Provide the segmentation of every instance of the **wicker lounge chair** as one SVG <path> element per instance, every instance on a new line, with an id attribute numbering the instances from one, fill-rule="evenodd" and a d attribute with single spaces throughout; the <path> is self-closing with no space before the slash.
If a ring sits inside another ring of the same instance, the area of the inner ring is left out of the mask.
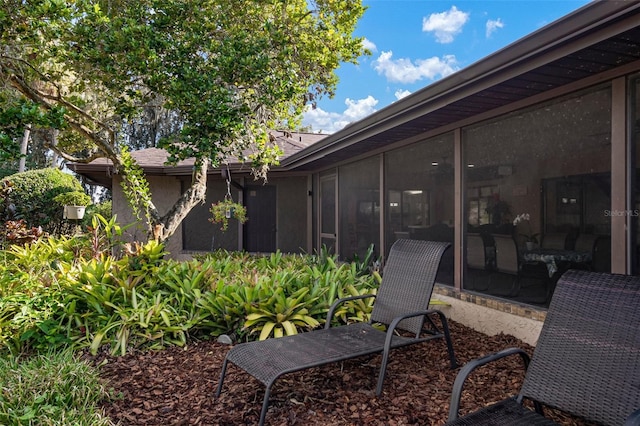
<path id="1" fill-rule="evenodd" d="M 377 394 L 381 392 L 390 350 L 436 338 L 445 338 L 452 368 L 457 368 L 446 319 L 440 311 L 428 309 L 436 274 L 443 253 L 450 243 L 400 239 L 394 242 L 384 269 L 383 279 L 377 295 L 358 296 L 342 299 L 333 304 L 328 313 L 325 328 L 291 336 L 239 344 L 230 349 L 224 361 L 215 397 L 220 396 L 228 363 L 233 363 L 263 383 L 266 387 L 259 424 L 263 425 L 268 407 L 270 391 L 276 379 L 285 374 L 309 368 L 372 354 L 383 353 L 378 377 Z M 330 327 L 334 311 L 341 302 L 365 297 L 376 297 L 370 323 L 357 323 L 336 327 Z M 441 332 L 429 315 L 438 315 L 443 327 Z M 388 325 L 386 332 L 373 327 L 374 322 Z M 397 330 L 408 331 L 410 336 L 397 334 Z"/>
<path id="2" fill-rule="evenodd" d="M 557 424 L 543 416 L 542 405 L 553 407 L 596 423 L 611 426 L 640 425 L 640 386 L 640 277 L 571 270 L 564 274 L 559 281 L 531 361 L 525 352 L 514 347 L 470 362 L 461 369 L 454 383 L 448 425 L 553 425 Z M 460 398 L 465 379 L 473 370 L 492 361 L 512 355 L 519 355 L 528 367 L 523 385 L 518 396 L 495 404 L 458 419 Z M 522 403 L 523 399 L 534 401 L 535 411 L 524 407 Z"/>

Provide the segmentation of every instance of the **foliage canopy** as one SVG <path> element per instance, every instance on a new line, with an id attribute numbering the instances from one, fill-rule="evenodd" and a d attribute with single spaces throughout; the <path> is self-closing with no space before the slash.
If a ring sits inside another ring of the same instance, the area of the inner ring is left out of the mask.
<path id="1" fill-rule="evenodd" d="M 124 139 L 119 132 L 125 124 L 135 123 L 150 104 L 173 112 L 180 118 L 180 131 L 162 141 L 161 146 L 169 151 L 171 162 L 195 157 L 193 185 L 162 218 L 150 202 L 150 229 L 163 224 L 162 240 L 172 234 L 191 208 L 204 199 L 207 168 L 234 157 L 249 162 L 257 177 L 265 177 L 269 167 L 277 163 L 280 151 L 269 136 L 268 129 L 295 128 L 304 108 L 321 96 L 333 94 L 337 81 L 334 71 L 342 61 L 356 63 L 358 57 L 366 52 L 361 39 L 351 36 L 364 10 L 359 0 L 210 0 L 205 2 L 192 0 L 5 0 L 0 8 L 0 41 L 4 48 L 0 55 L 1 104 L 29 111 L 35 104 L 40 109 L 27 115 L 11 114 L 0 116 L 0 150 L 14 138 L 16 130 L 30 122 L 63 129 L 53 149 L 70 161 L 87 162 L 99 157 L 110 158 L 126 179 L 127 170 L 122 166 L 119 145 Z"/>

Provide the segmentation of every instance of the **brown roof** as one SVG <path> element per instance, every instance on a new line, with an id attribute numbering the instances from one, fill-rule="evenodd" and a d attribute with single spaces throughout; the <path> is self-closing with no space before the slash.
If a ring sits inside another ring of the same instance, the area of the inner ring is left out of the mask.
<path id="1" fill-rule="evenodd" d="M 156 148 L 149 148 L 130 152 L 133 158 L 144 170 L 147 175 L 191 175 L 194 162 L 193 158 L 184 160 L 175 165 L 167 165 L 168 153 L 164 149 Z M 302 150 L 325 138 L 327 134 L 297 132 L 271 131 L 276 143 L 283 152 L 281 160 Z M 104 158 L 99 158 L 87 164 L 77 163 L 69 163 L 68 167 L 77 173 L 87 177 L 93 181 L 106 187 L 110 187 L 113 170 L 113 164 L 111 160 Z M 249 169 L 240 162 L 236 161 L 229 164 L 230 168 L 237 170 L 245 169 L 248 173 Z M 212 169 L 210 173 L 215 173 L 216 169 Z"/>

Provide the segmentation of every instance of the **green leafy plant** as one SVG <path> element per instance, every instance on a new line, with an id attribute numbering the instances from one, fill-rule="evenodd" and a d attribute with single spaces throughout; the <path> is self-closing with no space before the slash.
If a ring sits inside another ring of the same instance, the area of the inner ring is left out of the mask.
<path id="1" fill-rule="evenodd" d="M 55 202 L 62 206 L 68 205 L 77 206 L 87 206 L 92 204 L 92 200 L 90 196 L 84 192 L 78 191 L 68 191 L 70 192 L 65 192 L 58 195 L 53 198 Z"/>
<path id="2" fill-rule="evenodd" d="M 13 2 L 2 2 L 0 44 L 11 47 L 11 55 L 2 54 L 0 72 L 2 80 L 16 83 L 2 86 L 15 109 L 34 111 L 21 119 L 3 109 L 0 113 L 1 128 L 20 129 L 44 115 L 41 126 L 60 128 L 59 142 L 48 146 L 66 158 L 73 155 L 78 163 L 86 163 L 100 156 L 108 158 L 126 186 L 122 191 L 129 200 L 135 200 L 150 232 L 161 226 L 160 240 L 164 241 L 180 228 L 181 223 L 191 210 L 205 200 L 209 170 L 220 165 L 223 158 L 240 158 L 257 178 L 265 178 L 269 168 L 278 164 L 283 151 L 268 132 L 283 123 L 292 128 L 298 127 L 303 110 L 324 95 L 331 96 L 335 91 L 338 79 L 335 73 L 341 62 L 356 63 L 363 54 L 370 54 L 362 39 L 353 34 L 365 9 L 360 0 L 341 1 L 288 2 L 168 1 L 147 3 L 135 1 L 103 2 L 66 2 L 57 0 L 34 3 L 34 7 L 13 7 Z M 170 127 L 162 126 L 154 145 L 168 152 L 167 164 L 174 164 L 190 158 L 194 161 L 193 178 L 173 206 L 162 206 L 167 214 L 161 215 L 147 192 L 133 193 L 136 187 L 147 188 L 135 171 L 133 176 L 120 149 L 123 123 L 147 123 L 145 107 L 165 112 L 172 117 Z M 8 146 L 15 157 L 19 131 L 0 136 L 0 147 Z M 36 96 L 44 87 L 60 88 L 55 96 Z M 145 10 L 163 19 L 138 19 Z M 95 28 L 100 28 L 100 43 L 95 42 Z"/>
<path id="3" fill-rule="evenodd" d="M 126 146 L 121 146 L 121 166 L 123 170 L 122 191 L 130 206 L 134 215 L 139 221 L 146 220 L 149 225 L 152 221 L 151 210 L 152 202 L 151 200 L 152 196 L 150 190 L 149 184 L 142 169 L 137 163 Z"/>
<path id="4" fill-rule="evenodd" d="M 278 286 L 275 290 L 271 298 L 252 311 L 247 317 L 244 327 L 252 333 L 260 332 L 259 340 L 264 340 L 272 335 L 277 338 L 286 335 L 293 335 L 298 333 L 298 328 L 312 329 L 320 325 L 319 321 L 308 315 L 309 311 L 306 306 L 312 302 L 304 299 L 309 290 L 306 288 L 302 288 L 287 297 L 282 288 Z"/>
<path id="5" fill-rule="evenodd" d="M 29 425 L 33 424 L 48 425 L 106 426 L 112 424 L 100 408 L 100 404 L 109 398 L 109 394 L 100 381 L 98 370 L 80 360 L 69 350 L 51 351 L 27 358 L 7 357 L 0 357 L 0 383 L 2 383 L 2 392 L 0 396 L 0 425 Z"/>
<path id="6" fill-rule="evenodd" d="M 229 219 L 233 218 L 237 220 L 241 223 L 247 222 L 246 209 L 244 205 L 235 202 L 229 197 L 225 197 L 223 200 L 212 204 L 210 211 L 213 216 L 209 219 L 212 223 L 221 224 L 221 231 L 227 231 Z"/>
<path id="7" fill-rule="evenodd" d="M 17 244 L 0 252 L 0 351 L 6 353 L 41 352 L 53 347 L 87 348 L 92 354 L 103 348 L 114 354 L 124 354 L 135 348 L 159 348 L 186 344 L 191 340 L 226 334 L 239 341 L 293 334 L 319 326 L 324 321 L 329 306 L 338 297 L 349 294 L 370 292 L 377 285 L 373 274 L 365 275 L 355 263 L 337 262 L 333 255 L 314 256 L 274 253 L 267 256 L 257 256 L 244 252 L 218 251 L 189 262 L 165 260 L 164 245 L 154 240 L 141 244 L 122 245 L 122 250 L 111 250 L 122 229 L 113 221 L 96 216 L 92 223 L 94 230 L 74 237 L 47 237 L 22 246 Z M 355 321 L 366 318 L 370 305 L 349 303 L 338 320 Z"/>
<path id="8" fill-rule="evenodd" d="M 2 203 L 4 208 L 0 208 L 0 217 L 3 223 L 9 220 L 24 220 L 28 227 L 41 226 L 43 231 L 53 234 L 59 231 L 63 220 L 60 214 L 59 204 L 53 201 L 54 197 L 65 192 L 82 191 L 83 189 L 78 179 L 71 175 L 63 172 L 56 168 L 47 168 L 17 173 L 7 177 L 2 181 L 4 202 Z"/>

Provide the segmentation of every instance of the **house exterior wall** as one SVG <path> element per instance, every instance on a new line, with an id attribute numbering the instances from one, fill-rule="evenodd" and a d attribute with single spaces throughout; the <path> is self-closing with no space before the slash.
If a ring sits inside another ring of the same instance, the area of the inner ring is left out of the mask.
<path id="1" fill-rule="evenodd" d="M 117 215 L 117 220 L 120 225 L 126 228 L 124 232 L 124 238 L 128 241 L 139 241 L 144 242 L 148 240 L 148 235 L 146 227 L 135 218 L 123 192 L 121 184 L 121 179 L 120 175 L 114 175 L 112 187 L 112 210 L 114 215 Z M 181 193 L 181 187 L 180 180 L 175 177 L 167 176 L 147 176 L 147 178 L 154 203 L 161 215 L 166 213 Z M 173 235 L 167 242 L 166 248 L 171 253 L 180 253 L 182 245 L 182 234 L 179 232 Z"/>
<path id="2" fill-rule="evenodd" d="M 206 201 L 194 207 L 174 234 L 167 242 L 167 250 L 171 258 L 182 260 L 191 259 L 195 253 L 204 253 L 218 249 L 243 250 L 243 226 L 233 219 L 226 231 L 222 231 L 219 225 L 209 221 L 211 204 L 224 198 L 227 192 L 227 182 L 217 177 L 209 177 Z M 282 251 L 298 253 L 307 252 L 309 247 L 307 227 L 308 217 L 308 199 L 307 178 L 303 176 L 270 179 L 269 184 L 277 188 L 277 248 Z M 135 219 L 121 188 L 121 178 L 117 175 L 113 179 L 113 213 L 117 215 L 118 223 L 126 227 L 124 238 L 128 241 L 147 241 L 148 237 L 145 227 Z M 169 176 L 148 176 L 150 190 L 155 204 L 162 215 L 167 212 L 190 183 L 185 178 Z M 235 201 L 242 201 L 243 191 L 234 186 L 230 186 L 232 197 Z M 240 178 L 238 185 L 245 182 Z"/>
<path id="3" fill-rule="evenodd" d="M 536 346 L 547 312 L 522 305 L 514 304 L 508 301 L 492 298 L 470 293 L 460 293 L 449 287 L 435 285 L 433 298 L 445 304 L 430 306 L 442 311 L 448 319 L 458 322 L 485 334 L 494 335 L 501 333 L 514 336 L 527 343 Z"/>

